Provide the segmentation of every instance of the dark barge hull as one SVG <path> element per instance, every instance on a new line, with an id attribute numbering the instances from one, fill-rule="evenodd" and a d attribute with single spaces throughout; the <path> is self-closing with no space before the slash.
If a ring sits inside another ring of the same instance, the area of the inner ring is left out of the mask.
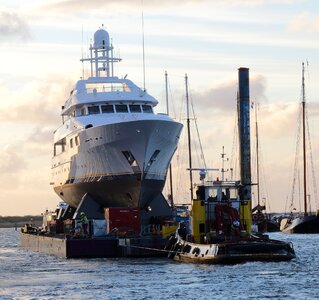
<path id="1" fill-rule="evenodd" d="M 291 233 L 310 234 L 314 234 L 319 233 L 319 215 L 310 215 L 312 216 L 307 216 L 294 219 L 291 223 L 282 230 L 282 232 L 287 233 Z"/>
<path id="2" fill-rule="evenodd" d="M 167 242 L 167 240 L 160 237 L 130 238 L 118 238 L 114 237 L 98 238 L 67 238 L 63 235 L 49 236 L 25 233 L 20 232 L 20 246 L 26 249 L 33 251 L 66 258 L 101 258 L 134 257 L 162 257 L 168 255 L 162 250 Z"/>

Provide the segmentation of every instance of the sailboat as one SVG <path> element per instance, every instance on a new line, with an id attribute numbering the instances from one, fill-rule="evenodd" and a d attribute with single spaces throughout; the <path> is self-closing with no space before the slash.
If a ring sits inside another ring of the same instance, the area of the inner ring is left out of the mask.
<path id="1" fill-rule="evenodd" d="M 279 231 L 279 227 L 277 223 L 269 218 L 269 217 L 266 212 L 266 205 L 261 205 L 260 196 L 260 166 L 259 151 L 260 153 L 259 144 L 258 125 L 257 110 L 258 106 L 256 103 L 255 108 L 255 127 L 256 149 L 256 178 L 257 184 L 256 182 L 257 192 L 257 204 L 252 210 L 253 226 L 256 225 L 257 227 L 257 232 L 259 233 L 270 232 L 274 232 Z"/>
<path id="2" fill-rule="evenodd" d="M 305 85 L 305 77 L 304 75 L 305 71 L 305 67 L 303 62 L 302 65 L 302 119 L 302 126 L 303 160 L 303 192 L 304 212 L 299 215 L 300 216 L 293 218 L 293 213 L 291 218 L 282 219 L 280 228 L 282 232 L 287 233 L 319 233 L 319 209 L 316 214 L 312 214 L 308 209 L 307 200 L 307 159 L 306 150 L 307 146 L 306 141 L 306 108 Z"/>

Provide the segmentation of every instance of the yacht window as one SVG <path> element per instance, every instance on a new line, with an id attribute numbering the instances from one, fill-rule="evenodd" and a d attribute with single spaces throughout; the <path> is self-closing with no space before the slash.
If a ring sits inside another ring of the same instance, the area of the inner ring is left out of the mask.
<path id="1" fill-rule="evenodd" d="M 114 113 L 114 109 L 113 105 L 101 105 L 102 114 L 103 113 Z"/>
<path id="2" fill-rule="evenodd" d="M 83 106 L 80 110 L 80 115 L 86 115 L 86 108 L 84 107 Z"/>
<path id="3" fill-rule="evenodd" d="M 89 106 L 88 109 L 88 114 L 98 114 L 100 113 L 99 106 Z"/>
<path id="4" fill-rule="evenodd" d="M 143 111 L 145 113 L 153 113 L 152 108 L 150 105 L 142 105 Z"/>
<path id="5" fill-rule="evenodd" d="M 120 113 L 124 113 L 128 112 L 128 108 L 127 105 L 115 105 L 116 109 L 116 112 Z"/>
<path id="6" fill-rule="evenodd" d="M 141 112 L 141 106 L 139 105 L 129 105 L 130 111 L 130 112 L 134 113 L 139 112 L 137 113 Z"/>
<path id="7" fill-rule="evenodd" d="M 66 142 L 66 138 L 64 138 L 54 144 L 54 156 L 58 155 L 64 152 L 65 150 Z"/>

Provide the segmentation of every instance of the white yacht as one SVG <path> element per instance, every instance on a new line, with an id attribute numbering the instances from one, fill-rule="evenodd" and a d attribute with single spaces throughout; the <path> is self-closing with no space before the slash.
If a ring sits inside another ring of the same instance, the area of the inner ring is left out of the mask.
<path id="1" fill-rule="evenodd" d="M 54 155 L 52 161 L 52 182 L 55 192 L 72 207 L 76 208 L 85 194 L 89 194 L 101 207 L 126 207 L 147 208 L 153 200 L 159 197 L 163 198 L 162 193 L 169 165 L 178 143 L 182 125 L 164 114 L 155 114 L 153 109 L 157 105 L 158 101 L 125 77 L 121 78 L 114 76 L 113 64 L 122 60 L 113 56 L 113 48 L 107 31 L 102 28 L 95 32 L 93 45 L 90 46 L 90 54 L 88 58 L 82 58 L 81 62 L 89 62 L 91 74 L 90 78 L 78 80 L 61 110 L 62 124 L 54 133 Z"/>

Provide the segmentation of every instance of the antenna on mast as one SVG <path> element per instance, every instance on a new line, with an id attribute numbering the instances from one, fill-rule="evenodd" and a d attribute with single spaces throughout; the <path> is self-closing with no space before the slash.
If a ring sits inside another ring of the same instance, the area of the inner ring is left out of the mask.
<path id="1" fill-rule="evenodd" d="M 82 54 L 81 52 L 82 58 L 82 79 L 84 79 L 84 64 L 83 60 L 84 56 L 83 44 L 84 40 L 83 35 L 83 23 L 82 26 L 82 45 L 81 50 Z"/>
<path id="2" fill-rule="evenodd" d="M 145 87 L 145 51 L 144 34 L 144 21 L 143 4 L 143 0 L 141 0 L 142 10 L 142 40 L 143 56 L 143 88 L 144 92 L 146 90 Z"/>

